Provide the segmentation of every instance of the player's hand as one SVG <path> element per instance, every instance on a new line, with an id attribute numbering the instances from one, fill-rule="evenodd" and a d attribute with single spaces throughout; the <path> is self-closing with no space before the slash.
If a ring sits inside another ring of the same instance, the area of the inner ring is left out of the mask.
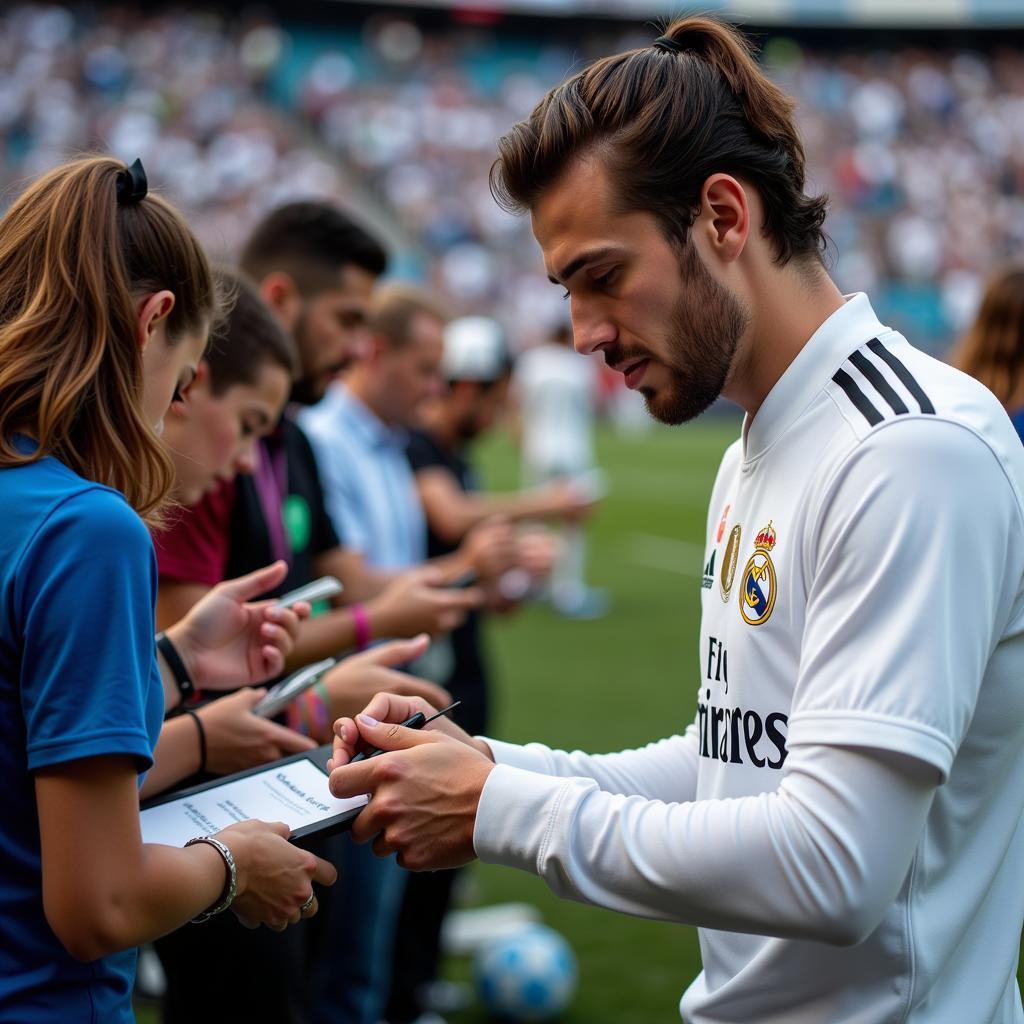
<path id="1" fill-rule="evenodd" d="M 452 701 L 451 695 L 439 686 L 395 669 L 423 655 L 429 646 L 429 637 L 423 634 L 413 639 L 382 644 L 359 654 L 349 656 L 324 676 L 322 681 L 330 699 L 330 710 L 332 719 L 355 715 L 372 703 L 374 696 L 382 691 L 389 691 L 410 698 L 416 697 L 442 708 Z"/>
<path id="2" fill-rule="evenodd" d="M 201 719 L 206 741 L 206 769 L 214 774 L 227 775 L 315 748 L 316 744 L 311 738 L 254 714 L 252 710 L 264 694 L 265 690 L 243 689 L 234 694 L 222 697 L 198 709 L 196 713 Z"/>
<path id="3" fill-rule="evenodd" d="M 476 570 L 481 580 L 496 580 L 509 569 L 515 566 L 517 552 L 515 531 L 511 523 L 503 517 L 496 517 L 477 524 L 466 536 L 458 550 L 467 565 Z"/>
<path id="4" fill-rule="evenodd" d="M 252 602 L 253 598 L 276 587 L 287 575 L 287 563 L 280 561 L 245 576 L 219 584 L 198 601 L 183 619 L 166 631 L 184 662 L 195 685 L 200 689 L 221 690 L 261 683 L 280 674 L 298 633 L 301 619 L 309 615 L 311 607 L 303 601 L 289 609 L 275 607 L 272 601 Z"/>
<path id="5" fill-rule="evenodd" d="M 420 711 L 427 719 L 451 702 L 449 696 L 441 703 L 433 704 L 416 695 L 404 695 L 393 692 L 380 692 L 367 704 L 362 713 L 385 724 L 401 723 Z M 341 717 L 334 724 L 334 736 L 332 758 L 328 763 L 328 770 L 347 764 L 356 753 L 375 744 L 363 742 L 360 728 L 352 717 Z M 458 725 L 451 716 L 446 715 L 434 720 L 424 728 L 423 732 L 439 732 L 478 751 L 491 760 L 491 753 L 486 743 L 473 737 Z"/>
<path id="6" fill-rule="evenodd" d="M 473 834 L 480 794 L 494 764 L 472 743 L 461 742 L 446 730 L 443 717 L 423 730 L 414 730 L 359 714 L 355 720 L 344 720 L 346 729 L 358 730 L 357 744 L 377 746 L 389 752 L 367 760 L 334 768 L 328 785 L 336 797 L 370 794 L 370 801 L 354 820 L 351 833 L 355 842 L 373 841 L 373 851 L 382 858 L 396 852 L 399 865 L 411 870 L 433 870 L 460 866 L 474 859 Z M 383 694 L 381 703 L 399 714 L 412 713 L 410 700 Z M 428 710 L 421 704 L 413 710 Z"/>
<path id="7" fill-rule="evenodd" d="M 463 590 L 450 590 L 438 588 L 443 574 L 433 566 L 407 572 L 392 582 L 375 598 L 366 604 L 366 611 L 375 637 L 412 637 L 419 633 L 444 634 L 462 624 L 468 611 L 480 606 L 484 599 L 484 593 L 476 587 Z"/>
<path id="8" fill-rule="evenodd" d="M 231 825 L 215 836 L 228 846 L 236 862 L 238 894 L 231 908 L 242 923 L 251 929 L 263 924 L 278 931 L 316 913 L 316 901 L 306 911 L 300 910 L 311 894 L 313 883 L 323 886 L 334 884 L 338 873 L 330 863 L 289 843 L 290 830 L 285 823 L 251 820 Z"/>

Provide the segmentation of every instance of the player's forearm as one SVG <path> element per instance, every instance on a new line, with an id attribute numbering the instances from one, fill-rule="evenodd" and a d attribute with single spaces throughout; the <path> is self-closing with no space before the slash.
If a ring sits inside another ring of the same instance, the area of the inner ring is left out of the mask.
<path id="1" fill-rule="evenodd" d="M 935 785 L 908 779 L 892 769 L 865 767 L 866 757 L 846 751 L 847 757 L 821 759 L 809 754 L 803 767 L 793 770 L 779 791 L 738 799 L 667 803 L 601 792 L 593 781 L 549 779 L 498 766 L 488 779 L 479 808 L 474 843 L 481 860 L 515 866 L 539 874 L 557 894 L 628 913 L 707 927 L 843 944 L 861 941 L 877 925 L 905 878 Z"/>
<path id="2" fill-rule="evenodd" d="M 487 739 L 495 761 L 547 775 L 565 778 L 585 778 L 594 780 L 603 792 L 625 795 L 637 795 L 667 802 L 681 802 L 695 798 L 698 756 L 695 730 L 691 727 L 685 735 L 668 738 L 637 749 L 598 755 L 577 751 L 568 752 L 533 743 L 522 746 Z"/>
<path id="3" fill-rule="evenodd" d="M 199 732 L 195 722 L 190 715 L 181 715 L 164 722 L 154 753 L 154 763 L 147 775 L 139 795 L 144 799 L 151 797 L 169 788 L 200 769 L 200 747 Z"/>

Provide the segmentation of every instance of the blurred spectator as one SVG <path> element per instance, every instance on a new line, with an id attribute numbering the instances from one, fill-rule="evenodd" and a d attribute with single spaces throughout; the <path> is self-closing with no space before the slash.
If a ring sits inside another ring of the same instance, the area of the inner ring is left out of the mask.
<path id="1" fill-rule="evenodd" d="M 403 272 L 424 275 L 463 310 L 499 316 L 519 348 L 536 341 L 522 325 L 550 321 L 559 296 L 545 281 L 527 220 L 507 216 L 490 199 L 487 179 L 497 135 L 527 113 L 548 87 L 594 53 L 608 52 L 613 26 L 552 20 L 542 39 L 505 24 L 500 30 L 451 26 L 438 33 L 415 24 L 414 15 L 373 14 L 313 27 L 276 24 L 266 16 L 175 11 L 152 15 L 113 9 L 32 5 L 0 14 L 0 184 L 12 185 L 72 151 L 100 147 L 143 161 L 193 215 L 203 242 L 218 256 L 233 253 L 254 218 L 288 198 L 314 196 L 355 201 L 374 224 L 387 224 Z M 937 349 L 967 326 L 991 266 L 1024 258 L 1024 56 L 994 38 L 988 55 L 950 47 L 929 52 L 913 46 L 853 53 L 846 35 L 835 34 L 836 47 L 813 50 L 780 35 L 766 39 L 764 61 L 775 78 L 798 98 L 812 188 L 830 193 L 833 207 L 827 228 L 842 255 L 834 273 L 845 290 L 872 290 L 882 319 L 907 332 L 916 342 Z M 633 33 L 619 40 L 621 47 L 647 44 L 651 36 Z"/>
<path id="2" fill-rule="evenodd" d="M 1004 270 L 993 277 L 986 288 L 976 319 L 951 356 L 952 364 L 974 377 L 991 390 L 1007 410 L 1019 435 L 1024 439 L 1024 268 L 1015 267 Z"/>

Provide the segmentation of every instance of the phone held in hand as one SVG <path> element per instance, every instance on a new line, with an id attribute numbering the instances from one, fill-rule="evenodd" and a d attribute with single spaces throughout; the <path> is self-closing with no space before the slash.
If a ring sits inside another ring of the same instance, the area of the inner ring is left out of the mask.
<path id="1" fill-rule="evenodd" d="M 325 673 L 337 663 L 337 659 L 329 658 L 304 667 L 272 687 L 260 701 L 253 707 L 253 713 L 261 717 L 269 718 L 278 714 L 292 701 L 318 682 Z"/>
<path id="2" fill-rule="evenodd" d="M 332 576 L 324 576 L 310 583 L 282 595 L 275 603 L 275 607 L 290 608 L 295 604 L 303 601 L 311 604 L 317 601 L 329 599 L 343 592 L 343 584 L 336 578 Z"/>
<path id="3" fill-rule="evenodd" d="M 443 585 L 443 589 L 468 589 L 479 582 L 479 574 L 475 569 L 469 568 L 461 573 L 450 581 Z"/>

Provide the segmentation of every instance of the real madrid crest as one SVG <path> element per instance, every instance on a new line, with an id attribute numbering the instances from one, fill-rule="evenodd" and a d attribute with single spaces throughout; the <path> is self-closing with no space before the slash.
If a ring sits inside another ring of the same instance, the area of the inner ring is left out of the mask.
<path id="1" fill-rule="evenodd" d="M 749 625 L 759 625 L 765 622 L 770 616 L 774 607 L 777 591 L 777 576 L 770 554 L 776 543 L 776 532 L 770 520 L 768 525 L 760 530 L 755 539 L 755 551 L 744 568 L 739 598 L 740 610 L 743 618 Z"/>

